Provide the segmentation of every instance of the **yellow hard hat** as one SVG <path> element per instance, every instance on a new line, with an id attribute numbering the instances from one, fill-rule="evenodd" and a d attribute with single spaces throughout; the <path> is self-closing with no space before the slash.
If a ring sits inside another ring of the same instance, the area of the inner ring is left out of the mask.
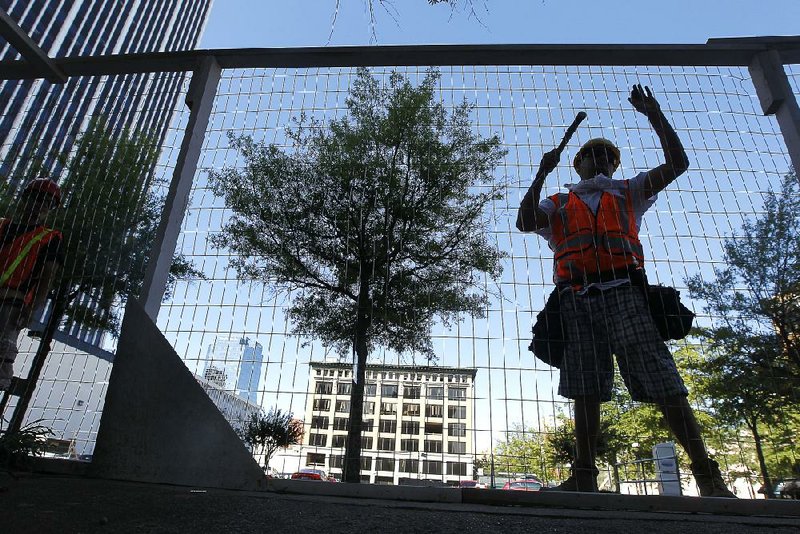
<path id="1" fill-rule="evenodd" d="M 593 138 L 585 143 L 576 154 L 573 161 L 573 165 L 576 170 L 578 169 L 581 161 L 586 150 L 596 147 L 603 146 L 607 148 L 612 154 L 614 158 L 612 162 L 615 171 L 620 163 L 621 157 L 621 153 L 614 143 L 607 139 L 603 138 Z"/>

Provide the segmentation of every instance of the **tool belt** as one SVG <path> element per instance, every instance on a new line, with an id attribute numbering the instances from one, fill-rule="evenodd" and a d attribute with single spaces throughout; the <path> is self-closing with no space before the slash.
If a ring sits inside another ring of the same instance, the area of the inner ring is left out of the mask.
<path id="1" fill-rule="evenodd" d="M 646 299 L 652 319 L 663 341 L 672 339 L 677 340 L 685 338 L 690 332 L 695 314 L 680 301 L 680 292 L 673 287 L 661 285 L 649 285 L 643 269 L 632 269 L 627 272 L 609 273 L 596 273 L 594 277 L 587 276 L 575 285 L 584 286 L 588 283 L 596 283 L 620 279 L 629 279 L 632 286 L 641 288 Z M 573 287 L 573 282 L 568 282 L 553 289 L 548 298 L 544 309 L 538 313 L 532 330 L 533 338 L 529 348 L 537 358 L 551 366 L 561 368 L 567 338 L 560 310 L 560 295 L 563 290 Z M 613 279 L 608 277 L 614 275 Z"/>

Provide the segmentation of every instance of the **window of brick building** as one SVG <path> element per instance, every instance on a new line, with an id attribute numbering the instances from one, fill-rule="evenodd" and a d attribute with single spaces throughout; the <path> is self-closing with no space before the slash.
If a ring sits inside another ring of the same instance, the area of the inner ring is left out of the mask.
<path id="1" fill-rule="evenodd" d="M 307 458 L 306 465 L 325 465 L 325 454 L 317 453 L 308 453 Z"/>
<path id="2" fill-rule="evenodd" d="M 424 440 L 424 452 L 442 453 L 443 449 L 443 442 L 440 440 Z"/>
<path id="3" fill-rule="evenodd" d="M 397 420 L 379 419 L 379 432 L 386 433 L 396 433 L 397 427 Z"/>
<path id="4" fill-rule="evenodd" d="M 448 417 L 456 419 L 466 419 L 466 406 L 448 406 Z"/>
<path id="5" fill-rule="evenodd" d="M 448 400 L 466 400 L 466 388 L 449 386 L 448 389 Z"/>
<path id="6" fill-rule="evenodd" d="M 326 416 L 312 416 L 311 427 L 313 429 L 327 429 L 329 426 L 329 418 Z"/>
<path id="7" fill-rule="evenodd" d="M 326 446 L 327 440 L 327 434 L 322 434 L 310 433 L 309 436 L 309 445 L 316 446 Z"/>
<path id="8" fill-rule="evenodd" d="M 378 439 L 378 450 L 389 451 L 395 451 L 395 438 L 388 438 L 382 437 Z"/>
<path id="9" fill-rule="evenodd" d="M 401 427 L 401 433 L 408 435 L 415 435 L 419 434 L 420 430 L 420 423 L 417 421 L 403 421 Z"/>
<path id="10" fill-rule="evenodd" d="M 334 420 L 333 430 L 343 430 L 345 431 L 348 430 L 349 424 L 349 418 L 341 417 L 336 417 Z"/>
<path id="11" fill-rule="evenodd" d="M 315 394 L 328 394 L 326 395 L 332 394 L 333 388 L 333 382 L 321 381 L 316 383 L 315 390 Z"/>
<path id="12" fill-rule="evenodd" d="M 439 418 L 443 417 L 443 405 L 426 405 L 426 417 L 432 417 Z"/>
<path id="13" fill-rule="evenodd" d="M 400 459 L 399 471 L 405 473 L 419 473 L 419 460 L 407 459 Z"/>
<path id="14" fill-rule="evenodd" d="M 391 458 L 380 458 L 376 458 L 376 463 L 375 469 L 379 471 L 394 471 L 395 467 L 395 459 Z"/>
<path id="15" fill-rule="evenodd" d="M 466 424 L 462 423 L 448 423 L 448 432 L 449 436 L 456 437 L 466 437 Z"/>
<path id="16" fill-rule="evenodd" d="M 417 403 L 403 403 L 403 410 L 402 414 L 405 416 L 419 416 L 421 412 L 420 411 L 420 405 Z"/>
<path id="17" fill-rule="evenodd" d="M 423 474 L 442 474 L 442 461 L 426 460 L 423 463 Z"/>
<path id="18" fill-rule="evenodd" d="M 425 422 L 425 434 L 442 434 L 443 430 L 443 424 L 435 422 Z"/>
<path id="19" fill-rule="evenodd" d="M 415 439 L 401 439 L 401 450 L 409 452 L 419 452 L 419 440 Z"/>
<path id="20" fill-rule="evenodd" d="M 467 464 L 462 462 L 447 462 L 447 474 L 450 475 L 462 476 L 466 476 L 467 472 Z"/>
<path id="21" fill-rule="evenodd" d="M 398 394 L 399 386 L 396 384 L 382 384 L 381 389 L 381 393 L 382 397 L 387 398 L 397 398 Z"/>
<path id="22" fill-rule="evenodd" d="M 403 391 L 404 398 L 409 399 L 419 399 L 421 395 L 421 386 L 404 386 Z"/>
<path id="23" fill-rule="evenodd" d="M 448 441 L 448 453 L 453 454 L 466 454 L 466 443 L 459 441 Z"/>

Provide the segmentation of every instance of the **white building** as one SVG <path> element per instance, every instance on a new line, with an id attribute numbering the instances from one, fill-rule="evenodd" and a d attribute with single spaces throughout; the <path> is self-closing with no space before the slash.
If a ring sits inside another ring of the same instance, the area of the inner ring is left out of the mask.
<path id="1" fill-rule="evenodd" d="M 261 411 L 260 406 L 254 404 L 247 399 L 237 395 L 227 390 L 216 383 L 199 376 L 195 376 L 196 379 L 208 395 L 211 400 L 236 432 L 241 430 L 251 415 Z"/>
<path id="2" fill-rule="evenodd" d="M 478 370 L 469 368 L 402 366 L 368 364 L 366 371 L 361 477 L 364 482 L 383 484 L 457 485 L 460 480 L 474 479 L 474 380 Z M 341 477 L 349 419 L 352 366 L 345 363 L 311 362 L 307 403 L 305 413 L 305 432 L 300 461 L 303 466 L 322 468 L 337 478 Z"/>

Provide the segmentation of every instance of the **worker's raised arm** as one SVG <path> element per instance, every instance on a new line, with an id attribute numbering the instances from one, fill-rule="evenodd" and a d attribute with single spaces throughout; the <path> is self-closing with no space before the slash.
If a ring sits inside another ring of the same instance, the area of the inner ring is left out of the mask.
<path id="1" fill-rule="evenodd" d="M 660 106 L 648 86 L 635 85 L 632 89 L 629 101 L 637 111 L 646 116 L 659 138 L 666 162 L 647 172 L 645 183 L 644 193 L 649 197 L 659 193 L 680 175 L 688 169 L 689 161 L 679 137 L 661 110 Z"/>
<path id="2" fill-rule="evenodd" d="M 552 172 L 559 163 L 560 155 L 558 149 L 554 149 L 544 154 L 541 161 L 535 178 L 525 195 L 518 211 L 516 226 L 521 232 L 530 232 L 549 226 L 549 216 L 543 211 L 539 207 L 541 191 L 546 176 Z"/>

